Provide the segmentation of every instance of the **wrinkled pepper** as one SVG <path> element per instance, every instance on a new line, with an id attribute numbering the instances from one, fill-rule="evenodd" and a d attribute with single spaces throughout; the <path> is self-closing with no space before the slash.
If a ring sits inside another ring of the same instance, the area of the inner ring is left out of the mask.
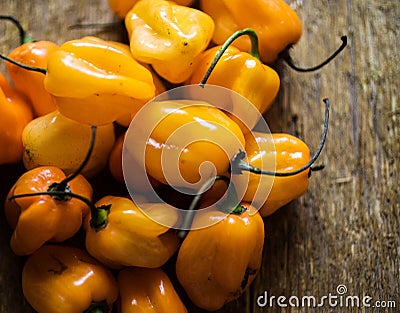
<path id="1" fill-rule="evenodd" d="M 245 29 L 234 33 L 231 37 L 229 37 L 223 46 L 217 46 L 207 50 L 197 57 L 195 61 L 193 74 L 187 83 L 191 84 L 206 83 L 224 87 L 234 91 L 246 98 L 258 109 L 261 114 L 265 113 L 270 107 L 278 92 L 280 84 L 279 76 L 275 70 L 265 65 L 260 61 L 258 51 L 258 41 L 257 34 L 251 29 Z M 242 52 L 231 44 L 244 35 L 248 35 L 251 39 L 252 44 L 250 53 Z M 215 68 L 212 64 L 217 61 Z M 211 75 L 207 76 L 211 69 Z"/>
<path id="2" fill-rule="evenodd" d="M 215 208 L 211 210 L 199 210 L 194 217 L 192 228 L 188 233 L 179 250 L 176 263 L 176 270 L 177 278 L 189 297 L 197 307 L 211 311 L 219 310 L 227 303 L 237 298 L 245 291 L 255 278 L 261 265 L 264 240 L 264 225 L 261 217 L 255 208 L 242 201 L 235 209 L 224 212 Z"/>
<path id="3" fill-rule="evenodd" d="M 128 33 L 130 41 L 130 47 L 133 57 L 141 62 L 151 64 L 156 72 L 163 78 L 172 83 L 179 83 L 183 82 L 189 78 L 193 69 L 193 62 L 196 56 L 206 49 L 211 39 L 214 29 L 214 23 L 210 16 L 198 10 L 184 6 L 178 5 L 173 2 L 162 0 L 142 0 L 137 2 L 125 17 L 125 23 Z"/>
<path id="4" fill-rule="evenodd" d="M 10 242 L 11 248 L 16 255 L 27 255 L 32 253 L 38 249 L 46 242 L 61 242 L 71 237 L 80 229 L 83 219 L 89 211 L 88 205 L 80 200 L 69 196 L 72 193 L 88 199 L 92 198 L 92 187 L 82 175 L 78 175 L 65 186 L 60 186 L 61 182 L 65 180 L 66 176 L 64 172 L 56 167 L 46 166 L 48 167 L 38 167 L 24 173 L 13 186 L 9 192 L 4 206 L 5 210 L 5 215 L 9 224 L 13 228 L 13 232 Z M 54 191 L 53 195 L 31 195 L 38 193 L 51 192 Z M 58 189 L 64 194 L 62 195 L 56 194 Z M 17 197 L 28 194 L 30 196 Z"/>
<path id="5" fill-rule="evenodd" d="M 110 8 L 115 14 L 121 18 L 124 18 L 127 14 L 129 10 L 133 7 L 138 0 L 108 0 L 108 3 Z M 174 2 L 179 5 L 188 6 L 189 6 L 195 1 L 193 0 L 175 0 Z"/>
<path id="6" fill-rule="evenodd" d="M 32 120 L 24 129 L 22 135 L 22 139 L 24 148 L 23 163 L 28 170 L 40 166 L 55 166 L 63 170 L 67 175 L 72 173 L 79 167 L 87 152 L 91 136 L 91 127 L 86 124 L 79 123 L 64 116 L 57 110 L 44 116 Z M 114 127 L 112 123 L 97 127 L 97 135 L 95 144 L 90 159 L 81 172 L 86 178 L 90 178 L 99 173 L 107 164 L 109 155 L 115 140 Z"/>
<path id="7" fill-rule="evenodd" d="M 151 73 L 131 56 L 128 46 L 117 42 L 107 41 L 94 37 L 85 37 L 81 39 L 69 41 L 60 46 L 60 49 L 52 53 L 48 61 L 47 72 L 44 82 L 46 90 L 53 95 L 60 112 L 67 117 L 79 122 L 91 125 L 101 125 L 108 124 L 123 116 L 137 111 L 149 100 L 154 97 L 155 89 Z"/>
<path id="8" fill-rule="evenodd" d="M 200 0 L 200 6 L 203 11 L 212 17 L 215 22 L 215 31 L 213 37 L 213 42 L 220 45 L 228 39 L 232 34 L 238 30 L 246 28 L 251 28 L 255 30 L 259 37 L 260 41 L 260 54 L 261 60 L 265 63 L 273 63 L 277 58 L 279 53 L 289 46 L 295 44 L 300 39 L 302 32 L 302 27 L 300 19 L 294 10 L 283 0 L 254 0 L 250 1 L 236 0 L 222 0 L 218 1 L 212 0 Z M 249 38 L 241 38 L 234 43 L 241 51 L 249 51 L 251 45 Z"/>
<path id="9" fill-rule="evenodd" d="M 47 245 L 42 247 L 30 256 L 28 258 L 23 268 L 22 275 L 22 287 L 24 295 L 29 304 L 39 313 L 76 313 L 80 312 L 93 313 L 107 313 L 111 312 L 114 302 L 118 299 L 118 286 L 116 281 L 112 274 L 108 269 L 91 257 L 83 250 L 76 248 L 65 246 Z"/>
<path id="10" fill-rule="evenodd" d="M 24 96 L 20 94 L 12 87 L 3 74 L 0 73 L 0 151 L 0 164 L 18 163 L 22 160 L 23 152 L 23 146 L 21 137 L 24 127 L 33 119 L 32 111 L 29 102 Z"/>
<path id="11" fill-rule="evenodd" d="M 120 313 L 187 313 L 187 310 L 179 297 L 166 273 L 159 268 L 150 269 L 148 268 L 127 268 L 120 271 L 118 275 L 118 282 L 120 293 Z"/>
<path id="12" fill-rule="evenodd" d="M 179 217 L 175 209 L 165 204 L 148 204 L 153 216 L 157 215 L 157 221 L 163 221 L 162 224 L 154 221 L 142 212 L 132 200 L 124 197 L 105 196 L 97 202 L 85 219 L 84 226 L 86 233 L 86 248 L 89 253 L 98 260 L 111 268 L 119 269 L 125 266 L 135 266 L 153 268 L 162 266 L 177 250 L 179 246 L 179 238 L 167 227 L 162 225 L 175 225 L 178 221 Z"/>
<path id="13" fill-rule="evenodd" d="M 44 76 L 40 73 L 26 70 L 14 64 L 7 62 L 6 65 L 7 71 L 16 89 L 25 95 L 31 101 L 35 116 L 42 116 L 55 110 L 56 106 L 54 100 L 48 91 L 45 90 L 43 80 L 44 82 Z M 59 49 L 58 45 L 49 41 L 38 41 L 23 44 L 12 51 L 8 56 L 10 58 L 16 61 L 33 67 L 46 68 L 49 56 Z"/>
<path id="14" fill-rule="evenodd" d="M 210 177 L 224 174 L 228 171 L 230 158 L 245 145 L 244 136 L 239 126 L 221 110 L 205 102 L 186 100 L 174 100 L 172 101 L 153 101 L 150 106 L 145 106 L 134 119 L 133 123 L 127 133 L 124 146 L 138 164 L 145 164 L 146 173 L 163 183 L 171 185 L 196 189 L 202 177 Z M 210 165 L 199 168 L 204 163 Z M 141 123 L 144 119 L 148 123 Z"/>

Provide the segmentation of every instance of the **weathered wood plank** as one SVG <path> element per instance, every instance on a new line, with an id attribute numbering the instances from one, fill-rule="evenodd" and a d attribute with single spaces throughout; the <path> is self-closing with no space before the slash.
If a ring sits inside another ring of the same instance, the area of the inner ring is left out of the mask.
<path id="1" fill-rule="evenodd" d="M 400 207 L 399 175 L 400 161 L 400 111 L 398 91 L 400 72 L 398 59 L 399 49 L 400 5 L 398 1 L 385 2 L 374 0 L 302 1 L 287 1 L 295 7 L 303 22 L 304 35 L 292 51 L 298 61 L 306 66 L 316 64 L 340 44 L 340 35 L 348 34 L 349 46 L 335 61 L 316 73 L 303 74 L 295 73 L 283 64 L 277 65 L 282 77 L 282 87 L 277 101 L 266 117 L 273 132 L 287 132 L 302 137 L 313 149 L 317 146 L 322 128 L 323 110 L 322 98 L 329 97 L 332 105 L 330 127 L 326 146 L 319 160 L 327 166 L 324 171 L 313 174 L 308 193 L 265 220 L 267 236 L 263 268 L 252 288 L 245 296 L 224 308 L 220 313 L 237 312 L 395 312 L 395 310 L 335 308 L 326 304 L 321 308 L 280 308 L 275 300 L 273 307 L 257 307 L 256 299 L 267 290 L 269 295 L 289 297 L 311 295 L 318 298 L 329 294 L 336 295 L 336 287 L 343 283 L 349 291 L 344 295 L 371 296 L 374 300 L 396 300 L 397 309 L 400 305 L 399 293 Z M 121 39 L 115 32 L 99 32 L 95 30 L 67 30 L 67 26 L 84 21 L 108 22 L 117 20 L 109 11 L 106 0 L 77 1 L 26 1 L 0 1 L 0 14 L 10 14 L 21 20 L 34 38 L 51 40 L 60 43 L 89 33 L 112 39 Z M 7 245 L 10 231 L 0 212 L 0 312 L 31 312 L 23 299 L 20 283 L 20 273 L 23 259 L 13 256 Z M 17 45 L 17 34 L 10 25 L 0 24 L 0 48 L 3 53 Z M 1 168 L 1 201 L 22 168 Z M 189 312 L 202 312 L 193 308 Z M 5 71 L 2 63 L 0 69 Z"/>

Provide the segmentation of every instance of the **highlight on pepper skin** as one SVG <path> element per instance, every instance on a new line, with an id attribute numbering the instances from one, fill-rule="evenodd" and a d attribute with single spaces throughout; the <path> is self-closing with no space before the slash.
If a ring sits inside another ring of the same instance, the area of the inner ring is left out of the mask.
<path id="1" fill-rule="evenodd" d="M 209 189 L 208 196 L 214 195 L 212 190 L 223 195 L 212 206 L 202 207 L 202 210 L 212 209 L 215 205 L 221 204 L 226 194 L 226 189 L 212 188 L 212 183 L 204 188 L 213 177 L 224 176 L 231 177 L 231 161 L 239 151 L 245 151 L 245 136 L 251 136 L 252 130 L 257 123 L 257 129 L 270 136 L 269 128 L 258 109 L 238 93 L 223 87 L 208 84 L 204 86 L 196 85 L 187 85 L 173 89 L 161 94 L 142 108 L 134 117 L 125 135 L 122 157 L 124 179 L 131 197 L 140 208 L 144 198 L 148 202 L 164 202 L 153 186 L 149 177 L 158 181 L 162 185 L 167 186 L 180 193 L 195 197 L 201 189 L 203 193 Z M 235 188 L 237 201 L 242 200 L 247 188 L 246 180 L 250 177 L 244 171 L 241 175 L 241 184 Z M 267 197 L 272 187 L 273 176 L 262 186 L 262 196 Z M 275 168 L 274 153 L 270 157 L 264 167 L 274 172 Z M 182 222 L 188 214 L 188 210 L 177 208 Z M 162 224 L 152 212 L 144 210 L 149 217 Z M 165 225 L 179 230 L 186 226 L 180 224 Z M 141 186 L 139 194 L 137 191 L 137 185 Z M 144 181 L 148 188 L 143 188 Z M 235 180 L 232 174 L 232 185 Z M 235 121 L 240 121 L 240 125 Z M 210 225 L 201 225 L 205 227 Z"/>

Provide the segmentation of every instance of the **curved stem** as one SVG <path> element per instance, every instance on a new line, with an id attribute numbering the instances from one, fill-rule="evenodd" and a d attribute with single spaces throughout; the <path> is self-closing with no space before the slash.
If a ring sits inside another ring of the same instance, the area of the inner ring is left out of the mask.
<path id="1" fill-rule="evenodd" d="M 321 63 L 315 66 L 308 68 L 302 68 L 297 65 L 296 65 L 289 52 L 290 46 L 283 51 L 280 55 L 281 58 L 287 63 L 289 67 L 299 72 L 308 72 L 315 71 L 321 68 L 327 64 L 335 58 L 347 45 L 347 36 L 342 36 L 341 38 L 342 42 L 341 46 L 330 56 L 324 61 Z"/>
<path id="2" fill-rule="evenodd" d="M 2 15 L 0 15 L 0 19 L 8 20 L 12 22 L 18 29 L 20 37 L 20 45 L 31 42 L 33 42 L 33 39 L 27 34 L 25 30 L 21 24 L 17 19 L 12 16 Z"/>
<path id="3" fill-rule="evenodd" d="M 94 149 L 95 142 L 97 131 L 97 127 L 98 126 L 94 125 L 90 127 L 92 132 L 91 135 L 91 140 L 88 151 L 84 159 L 78 169 L 73 173 L 62 181 L 51 185 L 52 190 L 59 191 L 64 191 L 67 186 L 67 184 L 79 175 L 82 171 L 89 161 L 91 156 Z"/>
<path id="4" fill-rule="evenodd" d="M 44 68 L 34 67 L 30 66 L 14 60 L 4 55 L 0 54 L 0 58 L 17 66 L 26 70 L 42 73 L 42 74 L 46 75 L 47 71 L 48 70 Z"/>
<path id="5" fill-rule="evenodd" d="M 325 104 L 325 113 L 324 128 L 322 136 L 317 150 L 313 156 L 306 165 L 294 171 L 290 172 L 276 172 L 263 170 L 259 168 L 253 166 L 243 161 L 243 159 L 245 156 L 245 151 L 240 151 L 232 158 L 231 163 L 231 173 L 236 174 L 242 174 L 242 171 L 246 171 L 259 174 L 282 177 L 292 176 L 300 173 L 310 168 L 319 156 L 324 146 L 327 134 L 328 128 L 329 116 L 329 112 L 330 106 L 329 99 L 325 98 L 323 100 Z"/>
<path id="6" fill-rule="evenodd" d="M 251 42 L 251 49 L 249 53 L 255 58 L 260 59 L 259 55 L 258 38 L 257 34 L 252 28 L 247 28 L 242 30 L 237 31 L 228 38 L 218 51 L 210 66 L 207 71 L 199 85 L 199 86 L 203 88 L 212 72 L 220 59 L 229 46 L 238 38 L 244 35 L 246 35 L 250 38 Z"/>
<path id="7" fill-rule="evenodd" d="M 7 201 L 12 201 L 15 199 L 29 197 L 44 195 L 48 195 L 53 197 L 54 198 L 59 201 L 68 201 L 69 198 L 75 198 L 83 202 L 92 210 L 96 210 L 96 208 L 91 200 L 81 195 L 74 193 L 70 191 L 43 191 L 45 192 L 40 192 L 21 194 L 10 196 Z"/>

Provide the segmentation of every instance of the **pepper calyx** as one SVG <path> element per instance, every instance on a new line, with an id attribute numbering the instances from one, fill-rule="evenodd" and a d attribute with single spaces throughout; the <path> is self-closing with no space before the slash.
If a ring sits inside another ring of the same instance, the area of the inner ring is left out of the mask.
<path id="1" fill-rule="evenodd" d="M 112 206 L 111 204 L 109 205 L 104 205 L 97 207 L 92 208 L 91 213 L 91 219 L 89 223 L 91 228 L 95 230 L 97 232 L 107 226 L 108 222 L 108 216 L 110 212 Z"/>

